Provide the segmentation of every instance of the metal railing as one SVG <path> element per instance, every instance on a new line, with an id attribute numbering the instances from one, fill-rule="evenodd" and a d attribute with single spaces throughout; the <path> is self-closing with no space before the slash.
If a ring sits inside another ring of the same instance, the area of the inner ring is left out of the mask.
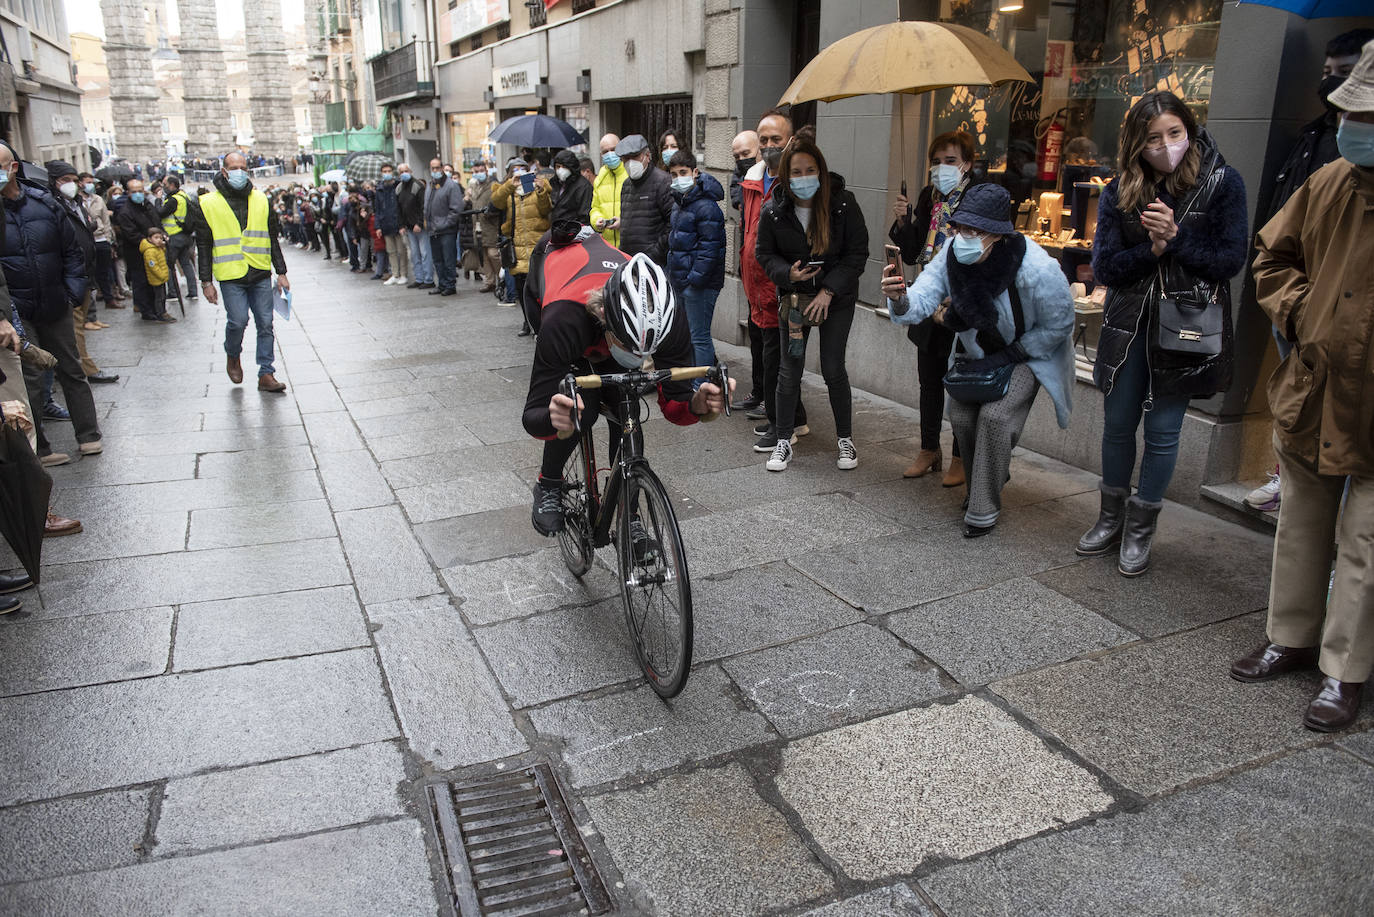
<path id="1" fill-rule="evenodd" d="M 377 56 L 370 61 L 376 98 L 380 101 L 420 96 L 432 96 L 434 89 L 432 80 L 421 79 L 421 68 L 425 70 L 424 76 L 428 76 L 428 68 L 425 51 L 427 42 L 413 41 L 390 52 Z"/>

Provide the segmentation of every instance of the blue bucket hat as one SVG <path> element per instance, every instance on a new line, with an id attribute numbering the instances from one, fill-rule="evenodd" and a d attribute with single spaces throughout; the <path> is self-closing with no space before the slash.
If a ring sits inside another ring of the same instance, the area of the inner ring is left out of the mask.
<path id="1" fill-rule="evenodd" d="M 949 218 L 951 226 L 962 226 L 993 234 L 1012 235 L 1015 229 L 1010 219 L 1010 195 L 1006 189 L 996 184 L 985 183 L 972 186 L 965 191 L 956 210 Z"/>

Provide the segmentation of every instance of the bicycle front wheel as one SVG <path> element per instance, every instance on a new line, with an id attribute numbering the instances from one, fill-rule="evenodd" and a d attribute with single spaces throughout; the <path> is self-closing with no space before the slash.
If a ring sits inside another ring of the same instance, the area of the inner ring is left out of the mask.
<path id="1" fill-rule="evenodd" d="M 670 500 L 661 482 L 647 466 L 633 467 L 624 481 L 618 526 L 617 550 L 622 594 L 628 627 L 638 660 L 652 687 L 662 698 L 670 698 L 683 690 L 691 665 L 693 634 L 690 582 L 679 528 Z"/>
<path id="2" fill-rule="evenodd" d="M 564 516 L 564 526 L 558 535 L 560 551 L 565 564 L 573 575 L 580 578 L 591 569 L 594 558 L 594 548 L 592 535 L 591 484 L 588 474 L 589 459 L 586 438 L 579 438 L 578 445 L 565 463 L 561 502 Z"/>

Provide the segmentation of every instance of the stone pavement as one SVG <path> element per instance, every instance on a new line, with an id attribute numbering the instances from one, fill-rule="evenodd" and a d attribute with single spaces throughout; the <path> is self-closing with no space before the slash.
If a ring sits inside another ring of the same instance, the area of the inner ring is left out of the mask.
<path id="1" fill-rule="evenodd" d="M 0 914 L 451 914 L 422 788 L 440 775 L 489 774 L 523 760 L 553 762 L 621 913 L 880 915 L 1374 913 L 1374 738 L 1367 713 L 1355 732 L 1330 739 L 1299 726 L 1313 676 L 1248 687 L 1226 677 L 1227 663 L 1262 637 L 1270 540 L 1176 505 L 1164 511 L 1155 571 L 1136 582 L 1119 578 L 1110 559 L 1078 559 L 1071 546 L 1096 513 L 1093 476 L 1028 453 L 1017 456 L 998 532 L 972 543 L 959 536 L 960 494 L 899 476 L 914 448 L 912 411 L 857 396 L 858 470 L 838 473 L 823 390 L 808 384 L 814 428 L 787 474 L 765 473 L 742 416 L 685 429 L 650 421 L 649 456 L 678 499 L 694 583 L 697 666 L 683 695 L 665 705 L 636 676 L 611 572 L 600 566 L 579 583 L 527 523 L 539 447 L 519 427 L 532 342 L 514 337 L 518 316 L 473 289 L 446 300 L 385 286 L 290 249 L 298 320 L 278 324 L 284 397 L 230 385 L 222 372 L 221 312 L 202 301 L 180 325 L 152 328 L 121 312 L 90 346 L 121 383 L 97 388 L 107 451 L 55 471 L 57 511 L 83 519 L 86 534 L 46 542 L 44 584 L 0 629 Z"/>

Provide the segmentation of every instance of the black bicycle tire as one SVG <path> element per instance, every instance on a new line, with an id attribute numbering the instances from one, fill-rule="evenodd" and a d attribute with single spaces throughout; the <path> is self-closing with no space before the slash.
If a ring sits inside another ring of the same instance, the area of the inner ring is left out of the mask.
<path id="1" fill-rule="evenodd" d="M 693 651 L 693 623 L 691 590 L 686 555 L 677 518 L 670 498 L 662 483 L 647 465 L 638 465 L 630 470 L 622 484 L 620 517 L 617 521 L 617 557 L 621 592 L 627 627 L 638 663 L 653 689 L 661 698 L 670 699 L 682 691 L 689 676 Z M 672 540 L 672 563 L 677 573 L 676 583 L 679 601 L 678 626 L 678 651 L 675 666 L 667 678 L 658 676 L 645 654 L 634 620 L 630 586 L 626 574 L 633 564 L 633 547 L 629 532 L 630 514 L 624 510 L 637 490 L 651 494 L 663 511 L 661 525 L 666 526 Z"/>
<path id="2" fill-rule="evenodd" d="M 564 527 L 557 535 L 561 556 L 569 571 L 580 580 L 593 566 L 595 553 L 592 536 L 593 516 L 590 506 L 590 484 L 587 478 L 586 441 L 585 437 L 579 437 L 577 445 L 564 466 L 564 480 L 562 501 L 564 510 Z M 582 493 L 580 508 L 570 487 L 576 487 L 580 484 Z"/>

